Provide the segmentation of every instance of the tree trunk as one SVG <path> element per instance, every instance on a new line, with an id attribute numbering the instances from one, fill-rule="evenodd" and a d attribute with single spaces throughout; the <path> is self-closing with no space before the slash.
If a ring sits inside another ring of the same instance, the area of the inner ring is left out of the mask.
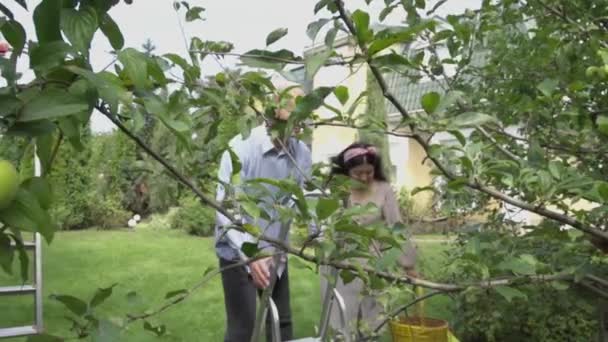
<path id="1" fill-rule="evenodd" d="M 366 88 L 368 93 L 366 111 L 364 115 L 363 126 L 367 126 L 372 130 L 377 130 L 384 131 L 386 128 L 381 126 L 387 124 L 387 115 L 385 105 L 385 101 L 379 84 L 371 72 L 368 67 L 366 80 L 367 84 Z M 382 165 L 384 173 L 390 181 L 393 175 L 392 164 L 390 158 L 390 147 L 387 135 L 363 129 L 358 130 L 358 138 L 359 142 L 371 144 L 375 146 L 380 150 L 380 154 L 382 158 Z"/>

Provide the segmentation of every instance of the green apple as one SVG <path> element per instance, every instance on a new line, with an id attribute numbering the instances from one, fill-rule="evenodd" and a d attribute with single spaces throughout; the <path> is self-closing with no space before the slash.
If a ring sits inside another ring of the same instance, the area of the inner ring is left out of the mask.
<path id="1" fill-rule="evenodd" d="M 9 206 L 14 199 L 16 195 L 19 188 L 19 176 L 13 164 L 8 161 L 4 160 L 0 160 L 0 209 L 3 209 Z"/>

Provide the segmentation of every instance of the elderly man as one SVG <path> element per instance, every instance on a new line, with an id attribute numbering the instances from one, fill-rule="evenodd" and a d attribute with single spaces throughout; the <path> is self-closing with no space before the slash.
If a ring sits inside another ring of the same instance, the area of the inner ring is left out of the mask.
<path id="1" fill-rule="evenodd" d="M 282 341 L 292 339 L 292 328 L 287 260 L 285 255 L 278 258 L 265 258 L 250 263 L 248 267 L 238 267 L 222 272 L 222 276 L 227 324 L 224 342 L 246 342 L 251 339 L 256 315 L 256 298 L 261 290 L 266 288 L 276 279 L 271 296 L 278 307 Z M 291 88 L 282 98 L 273 118 L 267 118 L 266 123 L 253 129 L 249 137 L 236 136 L 230 143 L 230 147 L 241 163 L 240 180 L 245 181 L 258 178 L 281 179 L 292 178 L 302 184 L 306 178 L 302 173 L 309 173 L 311 169 L 311 153 L 306 144 L 291 135 L 280 135 L 271 139 L 270 129 L 286 121 L 295 107 L 296 98 L 304 95 L 300 88 Z M 224 231 L 230 223 L 225 216 L 217 212 L 216 248 L 220 266 L 223 268 L 247 259 L 241 251 L 242 244 L 253 240 L 250 235 L 234 230 Z M 272 196 L 258 194 L 262 199 L 262 205 L 273 219 L 269 222 L 263 219 L 257 219 L 253 223 L 251 218 L 244 217 L 246 221 L 260 227 L 266 236 L 279 239 L 282 226 L 278 219 L 278 214 L 272 208 L 273 201 Z M 227 151 L 222 156 L 219 172 L 219 179 L 225 183 L 230 183 L 232 174 L 231 154 Z M 216 199 L 222 202 L 226 195 L 226 189 L 221 183 L 218 187 Z M 244 187 L 239 190 L 255 196 L 254 189 Z M 267 187 L 267 191 L 276 194 L 279 190 L 273 187 Z M 272 247 L 262 241 L 258 244 L 262 248 Z M 276 266 L 273 260 L 280 260 Z"/>

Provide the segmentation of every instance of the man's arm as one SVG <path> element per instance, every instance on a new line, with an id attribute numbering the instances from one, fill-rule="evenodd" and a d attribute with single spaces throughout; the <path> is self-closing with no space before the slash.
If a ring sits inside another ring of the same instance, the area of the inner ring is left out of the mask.
<path id="1" fill-rule="evenodd" d="M 231 246 L 237 250 L 242 259 L 246 260 L 246 256 L 241 251 L 242 244 L 246 241 L 252 240 L 248 234 L 232 229 L 227 228 L 233 223 L 228 218 L 219 212 L 216 212 L 216 224 L 219 229 L 229 229 L 225 232 L 225 237 Z M 224 184 L 230 184 L 233 170 L 231 156 L 229 151 L 225 151 L 222 156 L 218 173 L 218 179 L 222 182 L 218 184 L 216 195 L 216 202 L 221 203 L 226 197 L 226 190 Z"/>

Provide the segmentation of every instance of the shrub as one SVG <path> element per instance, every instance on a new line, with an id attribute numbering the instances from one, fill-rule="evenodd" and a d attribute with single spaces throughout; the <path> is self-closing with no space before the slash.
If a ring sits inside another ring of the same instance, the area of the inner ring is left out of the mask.
<path id="1" fill-rule="evenodd" d="M 202 236 L 212 236 L 214 232 L 215 218 L 215 212 L 213 209 L 203 206 L 198 199 L 190 196 L 180 199 L 180 207 L 170 220 L 170 228 L 183 230 L 193 235 Z"/>
<path id="2" fill-rule="evenodd" d="M 96 202 L 91 201 L 88 208 L 87 225 L 98 227 L 102 229 L 121 228 L 126 227 L 131 215 L 128 211 L 124 210 L 119 200 L 110 197 Z"/>
<path id="3" fill-rule="evenodd" d="M 579 285 L 557 282 L 542 285 L 514 286 L 510 287 L 504 286 L 493 289 L 471 288 L 455 295 L 454 315 L 455 321 L 453 323 L 460 338 L 466 341 L 571 341 L 575 342 L 595 341 L 598 329 L 597 308 L 601 306 L 595 295 Z M 587 247 L 577 242 L 577 235 L 549 227 L 537 229 L 552 229 L 553 236 L 544 240 L 522 237 L 515 237 L 511 234 L 489 230 L 487 225 L 481 231 L 473 234 L 463 234 L 458 241 L 459 248 L 454 248 L 449 251 L 447 273 L 444 277 L 461 283 L 475 281 L 484 278 L 495 278 L 516 274 L 547 274 L 575 268 L 589 257 L 584 254 Z M 588 270 L 603 276 L 600 269 L 594 270 Z"/>

